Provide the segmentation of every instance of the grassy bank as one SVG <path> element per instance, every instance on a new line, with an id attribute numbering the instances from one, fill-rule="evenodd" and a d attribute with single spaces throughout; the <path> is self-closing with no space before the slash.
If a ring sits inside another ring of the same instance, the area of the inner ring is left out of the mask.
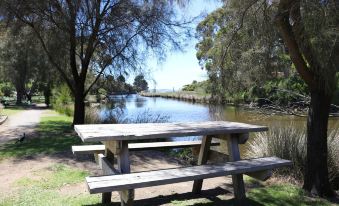
<path id="1" fill-rule="evenodd" d="M 177 91 L 179 92 L 174 92 L 156 93 L 148 93 L 144 92 L 140 93 L 141 96 L 150 97 L 159 97 L 173 99 L 178 99 L 178 100 L 194 102 L 201 103 L 210 103 L 211 101 L 211 97 L 209 94 L 201 93 L 193 91 Z"/>
<path id="2" fill-rule="evenodd" d="M 73 128 L 71 126 L 72 118 L 64 115 L 60 115 L 54 112 L 50 111 L 48 115 L 41 118 L 41 121 L 38 126 L 37 131 L 33 136 L 27 136 L 24 142 L 16 144 L 14 144 L 16 140 L 10 141 L 1 145 L 0 146 L 0 160 L 12 157 L 17 158 L 25 156 L 30 156 L 40 154 L 50 154 L 66 150 L 70 150 L 71 146 L 75 144 L 79 144 L 81 141 L 74 132 Z"/>
<path id="3" fill-rule="evenodd" d="M 0 115 L 4 115 L 9 116 L 14 115 L 20 112 L 25 110 L 25 107 L 17 106 L 10 106 L 12 107 L 7 107 L 3 109 L 0 109 Z"/>

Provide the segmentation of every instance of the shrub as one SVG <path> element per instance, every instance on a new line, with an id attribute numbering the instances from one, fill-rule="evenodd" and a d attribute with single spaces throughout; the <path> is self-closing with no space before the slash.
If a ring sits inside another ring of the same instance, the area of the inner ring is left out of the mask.
<path id="1" fill-rule="evenodd" d="M 2 96 L 10 97 L 15 90 L 14 86 L 12 84 L 8 83 L 1 83 L 0 86 L 0 92 L 4 95 Z"/>
<path id="2" fill-rule="evenodd" d="M 255 138 L 254 138 L 248 143 L 247 148 L 246 157 L 252 157 L 275 156 L 285 159 L 289 159 L 293 162 L 293 166 L 289 168 L 285 168 L 277 170 L 279 174 L 292 176 L 294 178 L 301 181 L 303 176 L 304 168 L 305 163 L 306 165 L 306 138 L 305 129 L 299 130 L 293 124 L 288 127 L 280 128 L 272 127 L 269 132 L 257 133 Z M 339 161 L 337 161 L 339 158 L 339 129 L 331 131 L 328 138 L 328 158 L 329 176 L 331 184 L 337 189 L 339 188 L 338 182 L 339 180 Z"/>
<path id="3" fill-rule="evenodd" d="M 73 116 L 74 112 L 73 104 L 73 100 L 71 94 L 71 93 L 67 85 L 64 84 L 59 87 L 55 87 L 57 88 L 53 89 L 52 94 L 53 95 L 52 102 L 53 109 L 59 112 L 68 116 Z"/>

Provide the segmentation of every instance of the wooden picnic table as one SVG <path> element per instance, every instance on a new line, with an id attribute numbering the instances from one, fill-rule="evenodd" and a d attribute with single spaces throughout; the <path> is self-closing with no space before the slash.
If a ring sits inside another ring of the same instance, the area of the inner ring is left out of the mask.
<path id="1" fill-rule="evenodd" d="M 217 138 L 224 143 L 224 147 L 221 145 L 220 147 L 228 151 L 230 161 L 236 161 L 240 160 L 239 144 L 245 143 L 249 137 L 250 132 L 268 131 L 268 127 L 242 123 L 223 121 L 206 121 L 204 122 L 165 123 L 122 124 L 102 124 L 80 125 L 75 125 L 75 130 L 84 142 L 96 142 L 101 141 L 105 146 L 105 155 L 108 159 L 112 159 L 116 158 L 117 162 L 117 170 L 122 174 L 130 173 L 130 163 L 129 156 L 128 141 L 139 140 L 154 140 L 160 138 L 182 137 L 193 136 L 203 136 L 198 159 L 198 165 L 202 165 L 206 164 L 212 138 Z M 245 189 L 242 174 L 236 174 L 232 176 L 235 198 L 240 199 L 245 198 Z M 122 205 L 132 205 L 134 197 L 134 189 L 129 189 L 120 192 Z M 193 192 L 199 193 L 201 190 L 203 179 L 194 179 Z M 110 202 L 111 194 L 108 192 L 103 193 L 103 202 Z M 113 169 L 108 168 L 104 174 L 112 174 Z M 112 165 L 115 161 L 110 161 Z"/>

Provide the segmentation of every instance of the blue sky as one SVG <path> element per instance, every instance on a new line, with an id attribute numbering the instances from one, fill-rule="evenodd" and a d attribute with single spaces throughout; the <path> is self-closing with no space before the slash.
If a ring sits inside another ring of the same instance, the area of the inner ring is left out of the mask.
<path id="1" fill-rule="evenodd" d="M 207 76 L 205 71 L 201 69 L 196 58 L 196 54 L 195 45 L 198 41 L 193 37 L 189 43 L 188 41 L 188 46 L 184 48 L 186 52 L 174 52 L 168 53 L 165 61 L 160 64 L 157 64 L 155 59 L 151 59 L 148 64 L 151 69 L 148 79 L 150 89 L 154 89 L 155 85 L 151 79 L 154 79 L 156 82 L 156 89 L 172 89 L 179 90 L 183 85 L 191 83 L 194 80 L 201 81 L 207 79 Z M 214 10 L 219 6 L 220 6 L 220 2 L 211 0 L 193 0 L 184 8 L 179 11 L 184 13 L 188 16 L 192 17 L 197 16 L 201 13 L 208 13 Z"/>

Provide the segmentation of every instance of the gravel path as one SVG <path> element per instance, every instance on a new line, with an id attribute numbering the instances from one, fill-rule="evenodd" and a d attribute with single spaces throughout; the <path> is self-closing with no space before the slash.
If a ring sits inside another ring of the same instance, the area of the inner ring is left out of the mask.
<path id="1" fill-rule="evenodd" d="M 16 114 L 8 117 L 7 121 L 4 124 L 0 125 L 0 143 L 2 143 L 6 142 L 10 140 L 16 139 L 23 135 L 23 133 L 25 133 L 27 137 L 28 136 L 34 132 L 34 130 L 39 122 L 41 115 L 45 112 L 44 107 L 40 106 L 36 106 L 23 111 Z"/>

